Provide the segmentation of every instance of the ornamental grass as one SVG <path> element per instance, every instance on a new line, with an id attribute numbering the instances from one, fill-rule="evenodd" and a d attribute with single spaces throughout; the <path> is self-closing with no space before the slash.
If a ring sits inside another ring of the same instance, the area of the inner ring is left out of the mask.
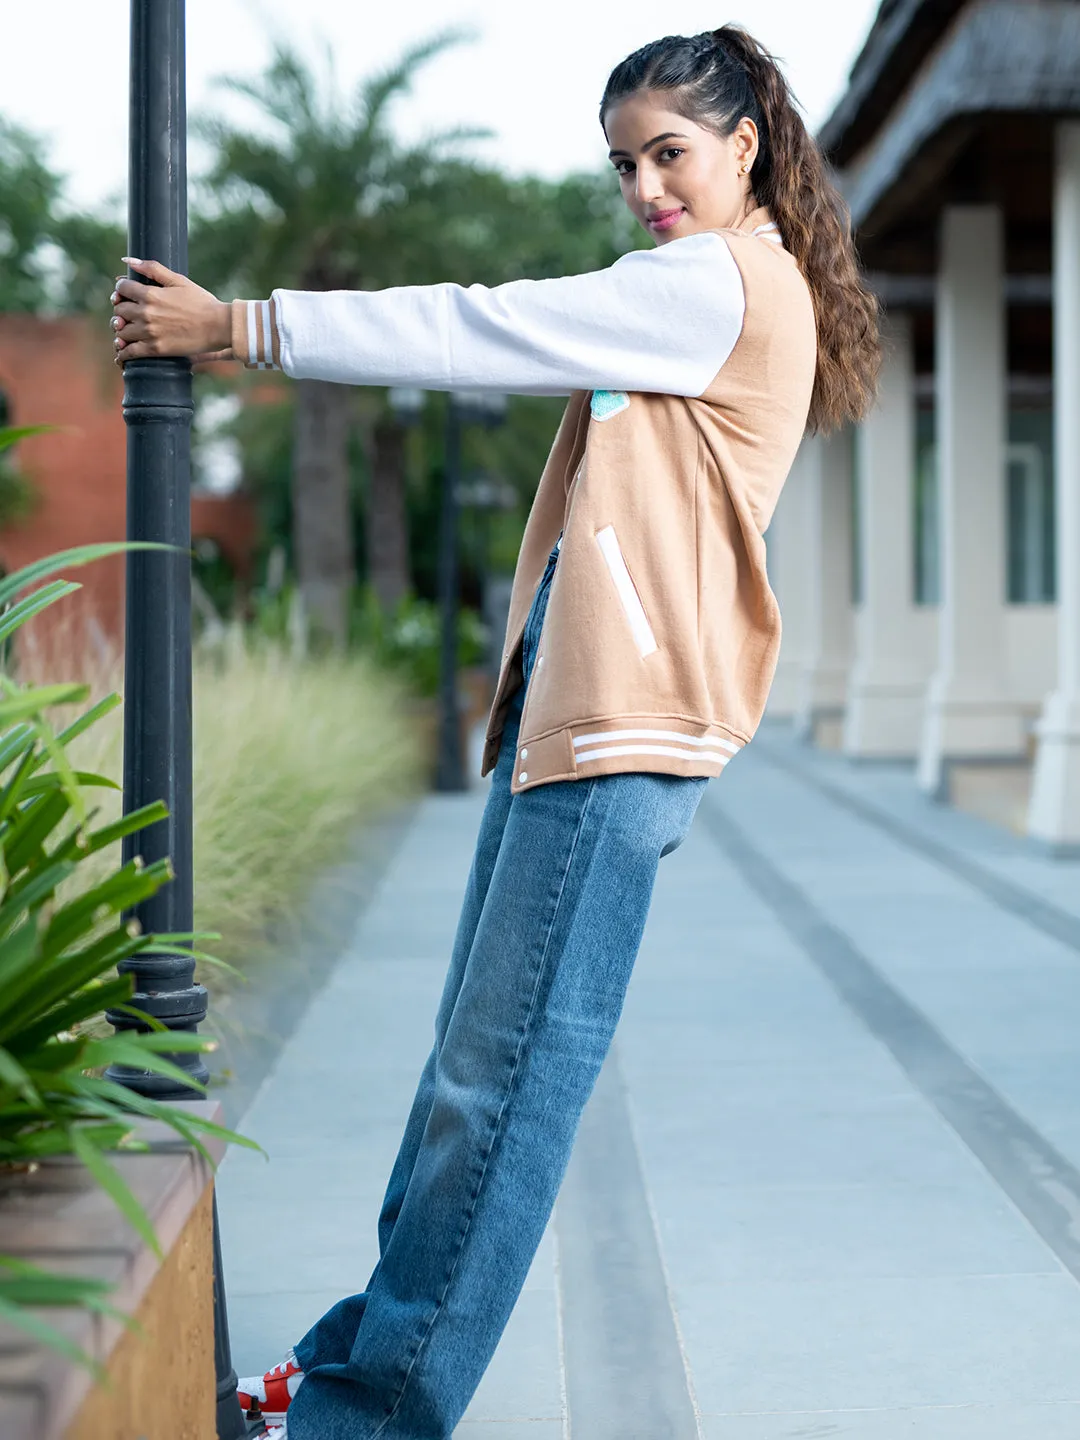
<path id="1" fill-rule="evenodd" d="M 193 680 L 194 884 L 196 930 L 219 933 L 212 950 L 255 980 L 261 940 L 281 921 L 294 914 L 320 872 L 346 856 L 359 826 L 418 791 L 425 773 L 427 740 L 422 711 L 404 684 L 362 653 L 306 658 L 231 626 L 220 642 L 196 651 Z M 63 627 L 23 647 L 19 671 L 38 682 L 57 674 L 83 679 L 95 696 L 123 690 L 122 662 L 99 638 L 87 642 L 85 627 L 75 621 L 66 632 Z M 74 744 L 73 761 L 88 770 L 122 780 L 123 713 L 120 707 Z M 108 792 L 101 801 L 103 819 L 120 814 L 119 796 Z M 231 983 L 227 973 L 205 977 L 218 992 Z M 119 857 L 102 855 L 102 870 Z"/>

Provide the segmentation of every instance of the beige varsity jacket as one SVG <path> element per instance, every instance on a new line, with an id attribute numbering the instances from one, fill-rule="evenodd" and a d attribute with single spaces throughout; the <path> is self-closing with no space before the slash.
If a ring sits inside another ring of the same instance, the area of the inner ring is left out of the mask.
<path id="1" fill-rule="evenodd" d="M 765 706 L 780 642 L 780 615 L 766 575 L 763 535 L 804 432 L 816 367 L 816 329 L 809 289 L 765 210 L 757 210 L 737 229 L 699 234 L 624 256 L 605 272 L 494 287 L 424 286 L 369 292 L 275 292 L 269 301 L 233 302 L 233 347 L 248 365 L 350 383 L 571 394 L 529 517 L 518 561 L 499 680 L 487 728 L 483 773 L 496 764 L 507 704 L 522 680 L 521 643 L 527 614 L 551 549 L 563 534 L 536 664 L 526 696 L 512 787 L 516 792 L 547 783 L 632 770 L 714 777 L 752 736 Z"/>
<path id="2" fill-rule="evenodd" d="M 816 364 L 816 333 L 810 294 L 789 253 L 746 230 L 725 235 L 745 286 L 745 317 L 735 348 L 699 398 L 637 393 L 608 412 L 583 392 L 572 397 L 541 480 L 522 545 L 513 587 L 507 641 L 487 734 L 484 773 L 496 763 L 505 708 L 521 677 L 521 641 L 531 600 L 560 531 L 563 535 L 537 659 L 524 706 L 513 788 L 624 771 L 653 771 L 687 776 L 716 775 L 752 736 L 764 709 L 777 661 L 781 618 L 766 575 L 763 535 L 805 429 Z"/>

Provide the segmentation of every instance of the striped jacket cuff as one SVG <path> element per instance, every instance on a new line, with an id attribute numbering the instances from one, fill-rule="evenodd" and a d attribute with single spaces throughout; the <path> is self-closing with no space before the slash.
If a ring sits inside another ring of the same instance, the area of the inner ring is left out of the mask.
<path id="1" fill-rule="evenodd" d="M 275 299 L 257 301 L 237 300 L 232 301 L 232 347 L 235 357 L 251 369 L 281 369 L 280 340 Z"/>

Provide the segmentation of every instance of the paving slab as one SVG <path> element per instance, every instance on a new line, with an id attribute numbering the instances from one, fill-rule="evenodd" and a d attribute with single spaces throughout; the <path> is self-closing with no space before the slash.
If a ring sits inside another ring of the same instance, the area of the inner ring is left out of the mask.
<path id="1" fill-rule="evenodd" d="M 456 1436 L 462 1440 L 785 1440 L 836 1436 L 872 1440 L 1071 1440 L 1080 1433 L 1080 982 L 1080 866 L 1050 860 L 983 822 L 925 801 L 901 766 L 853 766 L 799 745 L 774 725 L 711 786 L 687 843 L 662 863 L 652 912 L 615 1045 L 587 1111 L 556 1211 L 500 1348 Z M 241 1372 L 264 1368 L 374 1261 L 377 1211 L 430 1036 L 485 790 L 429 799 L 418 807 L 338 962 L 313 998 L 241 1124 L 272 1153 L 270 1159 L 234 1151 L 222 1167 L 219 1190 L 235 1359 Z"/>

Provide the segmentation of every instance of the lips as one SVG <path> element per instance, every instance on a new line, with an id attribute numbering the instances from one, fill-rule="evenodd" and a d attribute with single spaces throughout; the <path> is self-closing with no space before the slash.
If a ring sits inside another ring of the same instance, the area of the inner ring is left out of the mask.
<path id="1" fill-rule="evenodd" d="M 665 230 L 675 225 L 685 212 L 685 206 L 670 210 L 655 212 L 646 216 L 647 224 L 655 230 Z"/>

